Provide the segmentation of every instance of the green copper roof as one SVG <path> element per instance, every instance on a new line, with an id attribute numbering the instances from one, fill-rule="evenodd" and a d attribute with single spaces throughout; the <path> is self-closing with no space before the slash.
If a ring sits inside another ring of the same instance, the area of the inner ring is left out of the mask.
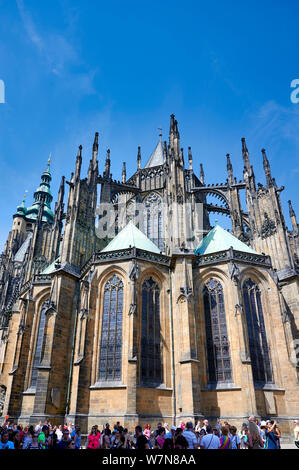
<path id="1" fill-rule="evenodd" d="M 216 226 L 203 238 L 201 242 L 198 246 L 194 251 L 197 255 L 209 254 L 221 251 L 227 250 L 232 246 L 234 250 L 257 254 L 254 250 L 241 241 L 229 232 L 218 225 L 214 225 Z"/>
<path id="2" fill-rule="evenodd" d="M 58 261 L 59 263 L 59 258 L 58 258 L 55 260 L 48 266 L 43 270 L 41 274 L 49 274 L 55 271 L 56 270 L 55 265 Z"/>
<path id="3" fill-rule="evenodd" d="M 134 225 L 132 221 L 129 222 L 115 237 L 101 252 L 114 251 L 125 249 L 130 247 L 134 247 L 155 253 L 160 253 L 159 248 Z"/>

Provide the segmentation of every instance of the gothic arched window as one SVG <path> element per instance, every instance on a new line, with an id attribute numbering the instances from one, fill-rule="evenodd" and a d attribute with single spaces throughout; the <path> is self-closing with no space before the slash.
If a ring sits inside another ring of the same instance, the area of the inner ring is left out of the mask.
<path id="1" fill-rule="evenodd" d="M 163 231 L 162 208 L 162 202 L 160 197 L 156 193 L 152 193 L 144 200 L 144 219 L 143 230 L 147 237 L 153 241 L 158 247 L 163 252 Z"/>
<path id="2" fill-rule="evenodd" d="M 208 372 L 209 382 L 232 382 L 232 373 L 228 338 L 224 302 L 223 289 L 220 283 L 212 278 L 205 284 L 203 291 L 204 307 L 206 334 Z"/>
<path id="3" fill-rule="evenodd" d="M 273 378 L 271 362 L 265 327 L 264 318 L 261 300 L 261 294 L 258 285 L 249 278 L 244 282 L 243 287 L 244 306 L 245 310 L 247 325 L 251 362 L 252 366 L 253 378 L 255 383 L 273 383 Z"/>
<path id="4" fill-rule="evenodd" d="M 104 301 L 102 319 L 102 326 L 100 347 L 99 378 L 100 381 L 115 381 L 121 379 L 122 338 L 123 295 L 123 283 L 120 278 L 114 274 L 106 283 L 104 287 Z"/>
<path id="5" fill-rule="evenodd" d="M 161 345 L 160 307 L 160 290 L 158 285 L 151 277 L 143 282 L 142 287 L 142 314 L 141 337 L 141 384 L 158 385 L 162 383 L 162 368 Z"/>
<path id="6" fill-rule="evenodd" d="M 44 339 L 44 333 L 46 321 L 46 313 L 48 309 L 48 300 L 42 306 L 40 314 L 38 330 L 34 356 L 31 377 L 30 388 L 36 388 L 37 382 L 38 371 L 38 367 L 40 364 L 42 356 L 42 352 Z"/>

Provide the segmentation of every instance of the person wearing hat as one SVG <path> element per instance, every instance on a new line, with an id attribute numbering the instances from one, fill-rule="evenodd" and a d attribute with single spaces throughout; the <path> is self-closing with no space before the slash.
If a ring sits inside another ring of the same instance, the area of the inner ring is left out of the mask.
<path id="1" fill-rule="evenodd" d="M 265 443 L 266 439 L 265 434 L 265 432 L 267 425 L 266 421 L 262 420 L 260 424 L 259 430 L 260 434 L 260 436 L 263 442 Z"/>
<path id="2" fill-rule="evenodd" d="M 170 430 L 166 433 L 165 438 L 166 439 L 172 439 L 174 440 L 176 428 L 175 426 L 171 426 Z"/>

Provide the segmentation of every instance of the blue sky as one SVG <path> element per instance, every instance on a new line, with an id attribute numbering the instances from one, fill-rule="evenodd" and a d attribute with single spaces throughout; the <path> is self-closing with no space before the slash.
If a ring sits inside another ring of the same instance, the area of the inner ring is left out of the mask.
<path id="1" fill-rule="evenodd" d="M 261 148 L 265 147 L 278 185 L 285 185 L 285 190 L 281 194 L 287 223 L 290 227 L 286 200 L 291 199 L 299 217 L 297 190 L 299 171 L 299 105 L 290 102 L 290 82 L 299 76 L 298 24 L 299 4 L 293 1 L 266 0 L 262 1 L 159 1 L 43 0 L 0 0 L 1 23 L 0 36 L 0 77 L 5 83 L 5 103 L 0 105 L 0 179 L 1 185 L 0 250 L 12 225 L 12 215 L 23 198 L 24 190 L 28 190 L 27 204 L 31 205 L 32 197 L 50 153 L 52 157 L 53 194 L 56 198 L 61 175 L 70 176 L 79 144 L 83 145 L 83 175 L 88 166 L 94 132 L 100 132 L 99 169 L 103 170 L 106 149 L 111 148 L 112 172 L 114 177 L 120 180 L 122 162 L 127 161 L 127 176 L 136 170 L 137 145 L 141 145 L 143 164 L 157 143 L 158 127 L 162 127 L 165 140 L 168 135 L 170 114 L 174 112 L 178 120 L 182 146 L 186 149 L 191 144 L 195 170 L 199 173 L 200 161 L 204 166 L 207 184 L 226 180 L 226 153 L 230 152 L 235 174 L 240 180 L 242 176 L 241 136 L 246 138 L 257 181 L 264 182 Z"/>

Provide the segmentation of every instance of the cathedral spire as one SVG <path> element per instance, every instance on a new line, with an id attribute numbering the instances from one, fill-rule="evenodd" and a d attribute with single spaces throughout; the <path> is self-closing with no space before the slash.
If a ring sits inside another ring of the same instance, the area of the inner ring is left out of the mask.
<path id="1" fill-rule="evenodd" d="M 169 144 L 171 148 L 174 152 L 175 157 L 178 158 L 180 149 L 179 146 L 180 144 L 179 139 L 178 124 L 174 114 L 171 114 L 170 119 L 170 125 L 169 140 Z"/>
<path id="2" fill-rule="evenodd" d="M 200 164 L 200 180 L 203 185 L 205 185 L 205 176 L 203 168 L 203 164 L 201 162 Z"/>
<path id="3" fill-rule="evenodd" d="M 126 181 L 126 162 L 123 162 L 122 175 L 122 183 L 125 183 Z"/>
<path id="4" fill-rule="evenodd" d="M 81 167 L 82 163 L 82 145 L 79 145 L 78 149 L 77 158 L 76 156 L 75 174 L 75 180 L 76 182 L 80 180 Z"/>
<path id="5" fill-rule="evenodd" d="M 142 147 L 138 146 L 137 159 L 137 170 L 140 170 L 141 166 L 141 148 Z"/>
<path id="6" fill-rule="evenodd" d="M 289 213 L 291 220 L 294 232 L 297 234 L 298 232 L 298 226 L 296 218 L 296 215 L 294 210 L 292 206 L 291 200 L 288 201 L 289 207 Z"/>
<path id="7" fill-rule="evenodd" d="M 249 174 L 250 172 L 251 167 L 250 165 L 249 154 L 245 139 L 244 136 L 241 140 L 242 144 L 242 152 L 244 164 L 244 168 L 246 169 Z"/>
<path id="8" fill-rule="evenodd" d="M 189 145 L 188 149 L 188 153 L 189 167 L 190 170 L 193 170 L 193 162 L 191 148 Z"/>
<path id="9" fill-rule="evenodd" d="M 105 164 L 104 176 L 106 177 L 110 177 L 111 176 L 110 173 L 111 162 L 110 159 L 110 149 L 107 149 L 107 152 Z"/>
<path id="10" fill-rule="evenodd" d="M 41 181 L 39 186 L 34 193 L 34 202 L 32 206 L 28 208 L 26 214 L 26 218 L 31 219 L 37 219 L 41 222 L 42 221 L 53 222 L 54 215 L 51 209 L 51 203 L 53 198 L 50 187 L 50 183 L 52 179 L 50 169 L 50 163 L 51 159 L 49 157 L 47 166 L 45 170 L 41 176 Z"/>
<path id="11" fill-rule="evenodd" d="M 234 182 L 233 173 L 233 169 L 230 158 L 230 154 L 229 153 L 226 155 L 227 159 L 227 170 L 229 183 L 231 186 Z"/>
<path id="12" fill-rule="evenodd" d="M 241 140 L 242 142 L 242 153 L 244 164 L 244 169 L 243 173 L 244 175 L 244 179 L 248 185 L 249 189 L 253 194 L 256 190 L 255 182 L 255 178 L 252 166 L 250 164 L 249 154 L 244 136 Z"/>
<path id="13" fill-rule="evenodd" d="M 266 153 L 265 149 L 264 148 L 260 151 L 262 152 L 263 160 L 263 165 L 265 173 L 266 179 L 267 184 L 269 187 L 273 185 L 273 181 L 272 179 L 270 166 Z"/>

